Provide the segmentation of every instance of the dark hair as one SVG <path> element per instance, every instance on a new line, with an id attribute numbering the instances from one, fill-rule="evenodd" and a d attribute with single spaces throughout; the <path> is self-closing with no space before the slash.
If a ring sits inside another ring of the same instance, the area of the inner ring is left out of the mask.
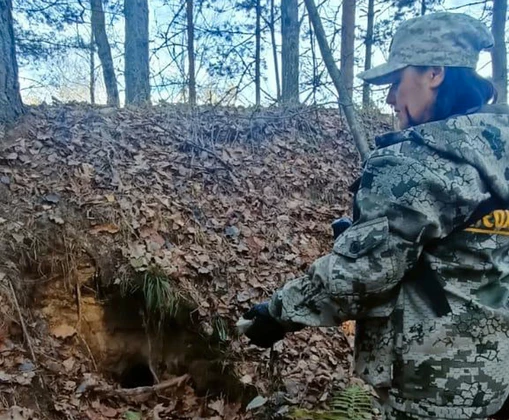
<path id="1" fill-rule="evenodd" d="M 488 80 L 478 75 L 474 69 L 463 67 L 445 67 L 445 74 L 444 79 L 438 90 L 434 113 L 434 120 L 442 120 L 455 115 L 464 115 L 489 103 L 495 103 L 497 99 L 497 92 L 493 84 Z M 423 72 L 427 70 L 431 67 L 416 67 Z"/>

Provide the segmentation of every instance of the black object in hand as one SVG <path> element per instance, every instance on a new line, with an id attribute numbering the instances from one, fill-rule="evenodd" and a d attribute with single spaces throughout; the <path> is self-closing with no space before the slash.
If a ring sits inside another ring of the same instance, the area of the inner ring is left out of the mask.
<path id="1" fill-rule="evenodd" d="M 243 315 L 244 319 L 253 321 L 252 325 L 245 331 L 245 335 L 249 338 L 251 343 L 260 347 L 266 348 L 271 347 L 274 343 L 283 339 L 286 331 L 282 325 L 274 318 L 270 315 L 268 302 L 264 302 L 253 306 L 252 308 Z"/>

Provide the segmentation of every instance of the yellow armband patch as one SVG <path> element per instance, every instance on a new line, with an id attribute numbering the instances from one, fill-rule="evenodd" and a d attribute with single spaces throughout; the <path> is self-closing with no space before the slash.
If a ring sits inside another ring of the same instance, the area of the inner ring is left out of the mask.
<path id="1" fill-rule="evenodd" d="M 478 221 L 473 225 L 464 230 L 466 231 L 476 233 L 492 234 L 509 235 L 509 210 L 495 210 Z"/>

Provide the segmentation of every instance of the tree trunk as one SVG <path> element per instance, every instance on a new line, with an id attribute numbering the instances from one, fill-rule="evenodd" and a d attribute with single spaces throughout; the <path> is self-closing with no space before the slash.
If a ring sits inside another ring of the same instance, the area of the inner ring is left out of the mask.
<path id="1" fill-rule="evenodd" d="M 125 24 L 125 74 L 126 96 L 126 103 L 135 105 L 150 104 L 149 41 L 149 22 L 148 5 L 147 0 L 124 0 Z"/>
<path id="2" fill-rule="evenodd" d="M 107 104 L 113 106 L 119 107 L 120 104 L 117 81 L 114 68 L 111 50 L 106 31 L 105 18 L 103 8 L 102 0 L 90 0 L 92 28 L 93 36 L 98 50 L 98 54 L 103 70 L 103 76 L 107 94 Z"/>
<path id="3" fill-rule="evenodd" d="M 298 0 L 282 0 L 281 4 L 282 20 L 282 102 L 286 104 L 297 104 L 299 101 L 299 31 L 298 8 Z"/>
<path id="4" fill-rule="evenodd" d="M 186 0 L 187 31 L 188 66 L 189 78 L 189 103 L 192 107 L 196 105 L 196 91 L 195 68 L 195 63 L 194 40 L 194 23 L 193 6 L 194 0 Z"/>
<path id="5" fill-rule="evenodd" d="M 507 103 L 507 51 L 505 39 L 505 27 L 507 11 L 507 0 L 493 0 L 493 9 L 492 32 L 494 39 L 494 46 L 491 52 L 492 58 L 492 67 L 493 81 L 498 93 L 498 100 L 503 103 Z"/>
<path id="6" fill-rule="evenodd" d="M 313 76 L 312 83 L 312 91 L 311 95 L 313 99 L 313 104 L 317 105 L 316 104 L 316 95 L 318 87 L 318 66 L 315 49 L 315 39 L 312 22 L 308 13 L 309 23 L 309 31 L 310 45 L 312 61 Z"/>
<path id="7" fill-rule="evenodd" d="M 343 78 L 343 83 L 345 86 L 350 97 L 352 97 L 353 92 L 354 74 L 355 24 L 355 11 L 356 9 L 355 0 L 343 0 L 342 7 L 342 17 L 341 40 L 341 71 Z"/>
<path id="8" fill-rule="evenodd" d="M 255 41 L 255 96 L 255 100 L 256 106 L 260 106 L 261 100 L 261 61 L 261 7 L 260 0 L 256 0 L 256 18 Z"/>
<path id="9" fill-rule="evenodd" d="M 93 106 L 95 103 L 95 56 L 94 39 L 94 35 L 92 31 L 91 33 L 90 46 L 90 101 Z"/>
<path id="10" fill-rule="evenodd" d="M 365 43 L 365 57 L 364 70 L 368 70 L 371 68 L 372 54 L 373 39 L 374 21 L 374 4 L 375 0 L 368 0 L 367 25 L 367 29 Z M 370 93 L 370 85 L 364 81 L 363 88 L 363 92 L 362 103 L 364 108 L 369 107 L 371 102 Z"/>
<path id="11" fill-rule="evenodd" d="M 337 91 L 340 99 L 340 104 L 346 117 L 349 126 L 356 145 L 363 162 L 368 157 L 369 149 L 364 130 L 360 123 L 359 125 L 353 104 L 345 86 L 342 82 L 343 79 L 340 71 L 336 65 L 331 51 L 326 39 L 325 33 L 316 7 L 313 0 L 304 0 L 311 20 L 315 31 L 316 36 L 324 62 Z"/>
<path id="12" fill-rule="evenodd" d="M 421 16 L 424 16 L 426 13 L 427 9 L 426 4 L 426 0 L 421 0 Z"/>
<path id="13" fill-rule="evenodd" d="M 12 13 L 12 0 L 0 0 L 0 123 L 6 123 L 11 121 L 23 113 L 23 107 L 20 94 L 14 36 Z"/>
<path id="14" fill-rule="evenodd" d="M 275 72 L 277 102 L 279 103 L 281 99 L 281 90 L 279 70 L 277 48 L 275 32 L 275 7 L 274 0 L 270 0 L 270 27 L 273 56 Z"/>

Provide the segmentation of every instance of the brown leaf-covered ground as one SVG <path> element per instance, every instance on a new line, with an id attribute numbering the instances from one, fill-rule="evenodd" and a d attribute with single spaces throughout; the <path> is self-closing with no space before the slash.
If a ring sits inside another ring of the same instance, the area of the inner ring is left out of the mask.
<path id="1" fill-rule="evenodd" d="M 359 171 L 359 161 L 346 126 L 335 110 L 299 109 L 257 111 L 241 109 L 166 107 L 132 110 L 70 105 L 33 108 L 0 142 L 0 410 L 15 418 L 123 419 L 194 418 L 220 419 L 269 418 L 294 406 L 315 407 L 326 402 L 333 388 L 339 389 L 350 382 L 351 346 L 341 328 L 305 330 L 288 337 L 271 352 L 257 349 L 235 334 L 234 322 L 251 304 L 267 299 L 280 284 L 303 273 L 313 260 L 329 251 L 332 243 L 331 220 L 349 214 L 351 196 L 347 189 Z M 147 285 L 162 284 L 172 305 L 163 319 L 153 310 L 162 304 L 149 299 Z M 371 115 L 363 119 L 371 137 L 389 128 Z M 262 406 L 246 412 L 246 404 L 258 397 L 252 404 Z"/>

